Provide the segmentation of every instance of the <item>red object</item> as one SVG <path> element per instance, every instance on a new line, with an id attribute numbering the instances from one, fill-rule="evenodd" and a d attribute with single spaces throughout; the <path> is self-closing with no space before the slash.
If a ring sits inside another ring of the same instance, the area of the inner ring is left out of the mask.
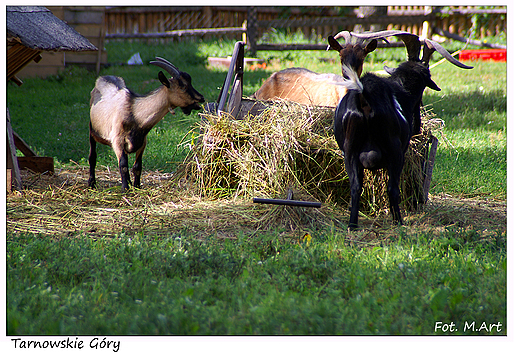
<path id="1" fill-rule="evenodd" d="M 502 62 L 507 62 L 507 49 L 483 49 L 481 50 L 462 50 L 459 55 L 459 60 L 462 61 L 483 60 L 486 61 L 490 60 Z"/>

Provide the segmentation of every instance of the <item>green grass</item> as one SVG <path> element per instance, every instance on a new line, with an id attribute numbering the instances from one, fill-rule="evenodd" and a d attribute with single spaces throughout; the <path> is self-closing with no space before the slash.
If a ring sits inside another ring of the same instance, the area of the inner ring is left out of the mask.
<path id="1" fill-rule="evenodd" d="M 199 335 L 268 335 L 289 334 L 293 335 L 444 334 L 434 329 L 436 321 L 453 322 L 459 329 L 458 334 L 468 335 L 461 330 L 466 321 L 502 323 L 503 330 L 477 334 L 506 334 L 505 244 L 499 241 L 481 242 L 474 233 L 463 231 L 448 233 L 443 237 L 433 239 L 423 235 L 395 240 L 374 248 L 358 248 L 345 245 L 342 234 L 331 231 L 315 233 L 311 240 L 299 244 L 286 239 L 278 233 L 256 238 L 241 237 L 234 241 L 208 238 L 202 243 L 195 236 L 182 232 L 165 237 L 146 237 L 138 234 L 93 240 L 88 238 L 53 240 L 47 237 L 17 236 L 8 239 L 8 334 L 97 335 L 158 334 Z"/>
<path id="2" fill-rule="evenodd" d="M 236 234 L 237 240 L 221 240 L 218 233 L 203 240 L 194 230 L 180 228 L 164 236 L 150 235 L 145 231 L 93 238 L 87 233 L 71 233 L 70 237 L 56 238 L 7 230 L 7 333 L 19 335 L 73 335 L 238 334 L 243 335 L 362 334 L 448 335 L 435 329 L 435 322 L 454 323 L 459 330 L 453 334 L 507 334 L 506 308 L 506 235 L 497 229 L 478 230 L 446 224 L 442 229 L 400 227 L 380 238 L 380 245 L 368 246 L 345 240 L 344 228 L 310 228 L 308 240 L 288 235 L 289 229 L 274 230 L 266 233 Z M 441 92 L 426 91 L 424 101 L 446 125 L 437 155 L 431 193 L 494 200 L 506 200 L 506 64 L 477 62 L 473 71 L 464 71 L 446 63 L 431 70 L 433 78 L 441 88 Z M 22 87 L 7 85 L 7 102 L 15 130 L 42 155 L 55 157 L 56 167 L 68 168 L 77 163 L 87 166 L 88 144 L 89 97 L 96 75 L 83 69 L 69 68 L 58 76 L 42 79 L 25 79 Z M 205 68 L 206 56 L 229 56 L 234 42 L 222 40 L 205 42 L 195 41 L 163 45 L 112 42 L 107 44 L 110 66 L 100 73 L 119 75 L 137 92 L 144 93 L 158 86 L 157 68 L 148 65 L 133 67 L 118 64 L 138 51 L 145 62 L 157 55 L 165 57 L 192 75 L 194 86 L 210 101 L 215 101 L 226 74 L 226 70 Z M 175 116 L 168 115 L 150 132 L 144 159 L 144 169 L 172 172 L 189 151 L 178 144 L 199 119 L 195 112 L 187 117 L 178 110 Z M 337 52 L 259 52 L 269 65 L 266 71 L 246 71 L 244 92 L 251 95 L 272 72 L 291 66 L 303 66 L 315 71 L 340 73 L 338 62 L 326 63 L 319 58 L 337 58 Z M 405 58 L 403 49 L 375 51 L 366 62 L 366 71 L 379 70 L 385 65 L 394 66 Z M 502 323 L 502 331 L 463 332 L 464 323 Z M 116 160 L 110 147 L 101 147 L 98 165 L 116 168 Z"/>

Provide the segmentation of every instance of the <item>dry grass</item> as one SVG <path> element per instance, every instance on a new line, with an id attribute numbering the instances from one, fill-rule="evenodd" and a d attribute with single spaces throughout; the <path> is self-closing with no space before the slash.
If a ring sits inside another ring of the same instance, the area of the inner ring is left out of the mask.
<path id="1" fill-rule="evenodd" d="M 345 207 L 350 199 L 350 186 L 342 155 L 334 138 L 333 128 L 334 109 L 310 106 L 278 101 L 260 115 L 248 116 L 243 120 L 235 120 L 226 115 L 205 114 L 200 127 L 205 133 L 192 147 L 192 152 L 178 176 L 178 180 L 184 180 L 190 184 L 196 194 L 204 197 L 217 198 L 257 197 L 284 198 L 288 188 L 297 191 L 301 200 L 313 200 Z M 403 208 L 411 210 L 417 208 L 417 201 L 423 200 L 422 187 L 424 179 L 423 165 L 430 146 L 429 142 L 433 131 L 441 132 L 442 121 L 434 118 L 430 112 L 424 111 L 423 116 L 424 129 L 422 134 L 413 138 L 407 154 L 400 185 Z M 366 171 L 362 199 L 361 209 L 373 215 L 388 207 L 386 170 Z"/>
<path id="2" fill-rule="evenodd" d="M 210 235 L 225 238 L 234 238 L 240 233 L 251 234 L 261 231 L 267 231 L 286 225 L 289 232 L 299 231 L 304 227 L 323 225 L 329 220 L 323 209 L 303 211 L 286 208 L 290 221 L 272 215 L 273 207 L 253 204 L 249 199 L 232 199 L 209 200 L 195 195 L 181 183 L 175 181 L 172 174 L 163 174 L 156 172 L 144 172 L 142 177 L 143 189 L 131 189 L 128 193 L 121 194 L 118 171 L 98 170 L 99 189 L 93 190 L 86 187 L 88 176 L 88 168 L 84 167 L 77 168 L 57 171 L 55 175 L 36 175 L 27 171 L 23 171 L 24 190 L 11 192 L 7 198 L 7 229 L 11 232 L 28 232 L 60 237 L 65 236 L 113 236 L 123 232 L 130 233 L 142 232 L 146 234 L 166 235 L 186 231 L 199 234 L 202 238 Z"/>
<path id="3" fill-rule="evenodd" d="M 88 168 L 78 167 L 74 169 L 58 170 L 55 175 L 35 175 L 28 172 L 23 172 L 23 182 L 29 188 L 8 194 L 6 202 L 7 224 L 8 233 L 34 233 L 56 237 L 73 236 L 109 237 L 123 233 L 142 233 L 146 235 L 178 235 L 185 231 L 198 234 L 201 239 L 211 236 L 233 239 L 240 235 L 256 236 L 276 229 L 283 236 L 300 240 L 308 231 L 335 231 L 344 234 L 346 241 L 360 245 L 376 245 L 388 238 L 395 237 L 400 233 L 391 225 L 390 216 L 384 211 L 373 217 L 360 219 L 362 230 L 347 232 L 348 213 L 346 209 L 325 204 L 319 209 L 253 204 L 251 200 L 246 198 L 211 200 L 194 195 L 183 185 L 177 184 L 172 174 L 149 172 L 143 174 L 143 190 L 132 189 L 126 194 L 121 194 L 118 171 L 99 170 L 100 190 L 87 190 Z M 398 229 L 408 232 L 440 233 L 450 228 L 474 229 L 492 234 L 496 232 L 506 233 L 506 203 L 472 199 L 459 199 L 435 196 L 430 196 L 430 201 L 418 211 L 404 211 L 405 226 Z"/>

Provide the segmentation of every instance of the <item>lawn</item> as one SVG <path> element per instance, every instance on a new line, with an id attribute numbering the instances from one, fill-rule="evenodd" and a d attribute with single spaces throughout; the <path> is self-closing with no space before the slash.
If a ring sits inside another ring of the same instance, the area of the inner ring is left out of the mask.
<path id="1" fill-rule="evenodd" d="M 348 211 L 327 205 L 314 217 L 326 220 L 291 226 L 270 218 L 270 208 L 252 206 L 248 199 L 203 199 L 186 193 L 179 185 L 172 186 L 169 176 L 190 152 L 181 142 L 199 120 L 198 114 L 167 116 L 150 133 L 144 160 L 144 189 L 120 194 L 118 177 L 111 173 L 113 187 L 94 191 L 86 190 L 88 143 L 88 101 L 96 74 L 79 68 L 69 68 L 59 75 L 45 79 L 25 79 L 22 87 L 7 85 L 7 101 L 15 130 L 42 155 L 55 157 L 57 176 L 29 176 L 31 188 L 7 196 L 7 335 L 444 335 L 507 335 L 506 142 L 506 63 L 474 62 L 475 70 L 465 71 L 445 63 L 432 69 L 432 75 L 442 92 L 426 91 L 424 101 L 445 124 L 438 151 L 431 188 L 431 202 L 420 211 L 405 214 L 406 227 L 393 227 L 385 216 L 365 219 L 366 228 L 350 233 L 345 226 Z M 167 46 L 111 42 L 107 46 L 110 65 L 100 73 L 123 76 L 129 87 L 142 94 L 158 86 L 157 67 L 118 65 L 138 51 L 145 62 L 162 55 L 192 76 L 194 86 L 209 101 L 215 101 L 227 71 L 205 66 L 206 56 L 230 56 L 234 43 L 226 41 L 191 42 Z M 260 52 L 268 65 L 266 71 L 245 70 L 245 95 L 252 94 L 271 73 L 285 67 L 302 66 L 320 72 L 340 73 L 336 52 Z M 384 64 L 392 66 L 405 59 L 404 49 L 390 49 L 372 54 L 365 64 L 365 71 L 380 70 Z M 116 161 L 111 148 L 99 148 L 99 171 L 116 170 Z"/>

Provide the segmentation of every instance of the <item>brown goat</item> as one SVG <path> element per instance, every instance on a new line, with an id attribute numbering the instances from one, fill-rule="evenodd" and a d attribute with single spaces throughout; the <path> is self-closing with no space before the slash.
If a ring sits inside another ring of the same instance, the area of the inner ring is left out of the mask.
<path id="1" fill-rule="evenodd" d="M 348 90 L 345 87 L 331 84 L 327 82 L 334 81 L 341 82 L 344 80 L 342 76 L 331 74 L 319 74 L 304 68 L 290 68 L 273 73 L 253 95 L 252 98 L 260 100 L 275 100 L 279 99 L 286 100 L 302 104 L 321 106 L 335 107 Z"/>
<path id="2" fill-rule="evenodd" d="M 262 100 L 273 100 L 280 99 L 310 105 L 321 106 L 336 107 L 343 96 L 346 94 L 347 90 L 343 85 L 337 85 L 337 82 L 341 84 L 344 80 L 342 76 L 334 74 L 319 74 L 304 68 L 289 68 L 272 74 L 263 84 L 258 91 L 253 94 L 252 98 Z M 337 34 L 332 41 L 329 38 L 329 46 L 340 53 L 341 63 L 355 68 L 359 75 L 361 74 L 365 57 L 378 46 L 375 39 L 366 45 L 360 44 L 352 44 L 349 32 L 345 31 Z M 347 41 L 345 47 L 342 46 L 335 40 L 341 37 Z"/>
<path id="3" fill-rule="evenodd" d="M 111 146 L 117 156 L 123 191 L 129 188 L 128 154 L 136 153 L 135 163 L 132 169 L 134 176 L 134 187 L 140 188 L 140 179 L 142 168 L 142 157 L 146 144 L 146 137 L 148 133 L 169 111 L 173 114 L 176 107 L 180 107 L 185 114 L 190 114 L 193 109 L 197 110 L 201 108 L 198 104 L 204 102 L 204 97 L 192 87 L 190 75 L 179 70 L 166 60 L 158 57 L 151 64 L 161 67 L 169 73 L 173 78 L 167 79 L 163 72 L 159 70 L 158 77 L 162 85 L 158 88 L 144 96 L 140 96 L 129 90 L 121 77 L 109 76 L 99 77 L 91 93 L 90 108 L 90 151 L 89 155 L 90 175 L 88 182 L 89 187 L 95 187 L 95 171 L 97 155 L 96 150 L 96 142 Z"/>

